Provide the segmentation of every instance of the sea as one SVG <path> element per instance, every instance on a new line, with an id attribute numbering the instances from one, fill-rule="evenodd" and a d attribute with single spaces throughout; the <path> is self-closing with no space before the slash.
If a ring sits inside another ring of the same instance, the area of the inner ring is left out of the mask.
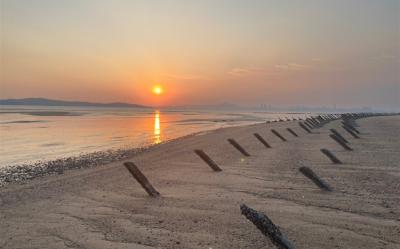
<path id="1" fill-rule="evenodd" d="M 219 128 L 244 125 L 289 118 L 304 118 L 313 114 L 309 113 L 278 113 L 263 111 L 197 110 L 122 108 L 72 107 L 48 106 L 22 106 L 0 105 L 0 168 L 17 165 L 32 164 L 39 161 L 48 161 L 68 157 L 72 157 L 87 153 L 112 150 L 139 148 L 147 147 L 191 134 L 205 132 Z"/>

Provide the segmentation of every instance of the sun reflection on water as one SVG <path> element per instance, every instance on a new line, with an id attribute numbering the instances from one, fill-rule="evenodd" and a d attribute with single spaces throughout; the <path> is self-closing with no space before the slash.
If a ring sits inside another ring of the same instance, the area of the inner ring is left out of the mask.
<path id="1" fill-rule="evenodd" d="M 155 111 L 154 122 L 154 143 L 156 144 L 161 143 L 161 134 L 160 117 L 160 113 L 159 111 Z"/>

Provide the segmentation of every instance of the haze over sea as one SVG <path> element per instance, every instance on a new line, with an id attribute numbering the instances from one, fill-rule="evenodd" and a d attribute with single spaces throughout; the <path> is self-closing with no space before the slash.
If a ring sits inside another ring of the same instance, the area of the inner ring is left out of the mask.
<path id="1" fill-rule="evenodd" d="M 0 106 L 0 169 L 11 165 L 32 164 L 39 161 L 46 161 L 100 151 L 146 147 L 190 134 L 207 131 L 223 127 L 242 125 L 260 122 L 267 120 L 276 120 L 280 118 L 305 117 L 307 114 L 279 113 L 274 113 L 254 111 L 191 110 L 159 110 L 135 108 L 107 108 L 85 107 L 55 107 L 33 106 Z"/>

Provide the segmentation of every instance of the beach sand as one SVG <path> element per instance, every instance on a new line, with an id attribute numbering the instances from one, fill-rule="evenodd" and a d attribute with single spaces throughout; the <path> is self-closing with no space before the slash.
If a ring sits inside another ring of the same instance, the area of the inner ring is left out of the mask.
<path id="1" fill-rule="evenodd" d="M 265 214 L 278 226 L 298 248 L 310 249 L 333 248 L 400 248 L 400 116 L 381 117 L 371 117 L 357 120 L 362 139 L 354 139 L 340 127 L 340 120 L 334 121 L 308 134 L 294 121 L 226 128 L 199 135 L 190 136 L 155 146 L 129 159 L 136 164 L 161 194 L 161 198 L 150 198 L 120 162 L 87 169 L 65 171 L 64 174 L 37 178 L 22 185 L 12 184 L 0 189 L 0 248 L 232 248 L 277 248 L 257 228 L 240 213 L 240 205 L 244 204 Z M 309 166 L 333 188 L 333 192 L 324 192 L 298 171 L 301 166 Z M 348 139 L 354 151 L 346 151 L 329 137 L 329 128 L 335 128 Z M 214 172 L 194 153 L 193 149 L 202 149 L 222 168 L 223 172 Z M 335 166 L 320 152 L 320 148 L 328 148 L 345 164 Z M 251 157 L 244 157 L 227 142 L 226 138 L 234 138 L 250 153 Z M 256 131 L 271 144 L 272 148 L 267 150 L 253 135 Z M 271 127 L 279 132 L 289 141 L 283 142 L 270 132 Z M 299 134 L 297 138 L 285 130 L 289 126 Z"/>

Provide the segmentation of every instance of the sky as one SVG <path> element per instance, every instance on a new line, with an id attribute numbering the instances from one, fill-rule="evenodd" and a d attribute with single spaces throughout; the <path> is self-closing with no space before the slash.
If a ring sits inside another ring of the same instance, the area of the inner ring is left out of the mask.
<path id="1" fill-rule="evenodd" d="M 245 105 L 305 106 L 370 107 L 393 109 L 400 108 L 400 0 L 390 0 L 217 0 L 187 1 L 121 0 L 108 1 L 96 0 L 0 0 L 0 98 L 46 97 L 55 99 L 106 102 L 122 101 L 150 105 L 192 105 L 230 102 Z M 164 93 L 157 96 L 150 91 L 154 85 L 161 85 Z"/>

